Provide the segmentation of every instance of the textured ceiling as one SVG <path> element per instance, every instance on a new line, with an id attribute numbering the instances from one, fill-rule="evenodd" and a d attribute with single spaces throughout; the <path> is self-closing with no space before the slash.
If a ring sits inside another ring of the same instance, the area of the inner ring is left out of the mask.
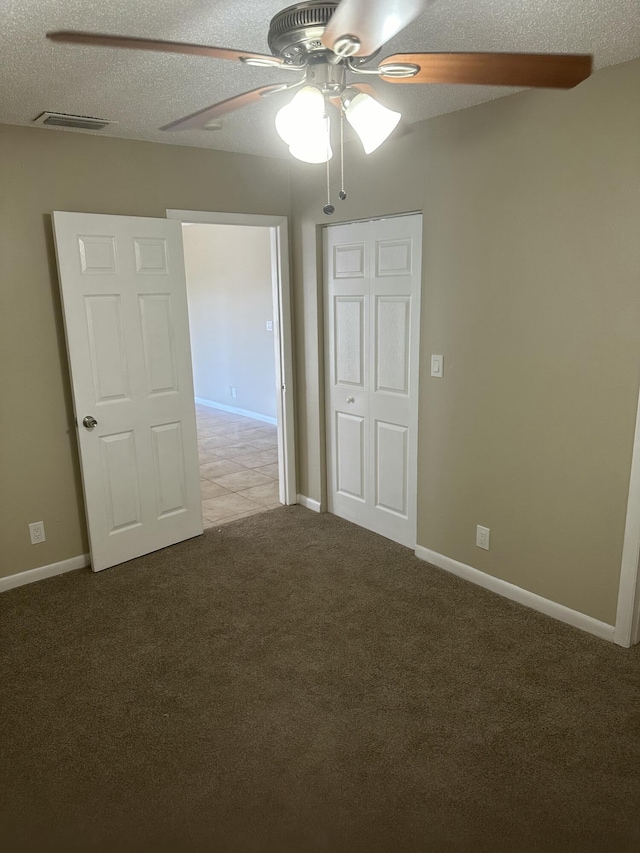
<path id="1" fill-rule="evenodd" d="M 294 74 L 277 70 L 252 68 L 228 61 L 145 52 L 52 44 L 44 39 L 48 30 L 71 29 L 194 42 L 268 53 L 266 37 L 271 16 L 290 3 L 274 0 L 116 0 L 104 4 L 89 0 L 0 0 L 0 122 L 27 125 L 44 110 L 103 117 L 119 122 L 100 134 L 284 157 L 287 149 L 274 132 L 273 117 L 278 107 L 292 96 L 277 94 L 225 118 L 222 130 L 163 132 L 156 128 L 198 109 L 269 82 L 292 81 Z M 434 51 L 512 51 L 593 53 L 596 69 L 640 56 L 640 0 L 436 0 L 423 15 L 384 47 L 379 57 L 399 52 Z M 397 107 L 409 124 L 515 92 L 500 87 L 394 85 L 376 81 L 388 104 Z"/>

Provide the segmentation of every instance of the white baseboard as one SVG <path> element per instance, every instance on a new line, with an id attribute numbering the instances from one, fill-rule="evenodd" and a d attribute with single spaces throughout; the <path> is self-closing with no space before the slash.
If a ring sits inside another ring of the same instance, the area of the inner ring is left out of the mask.
<path id="1" fill-rule="evenodd" d="M 208 400 L 204 398 L 195 397 L 195 402 L 202 405 L 212 408 L 240 415 L 275 425 L 277 425 L 277 418 L 248 410 Z"/>
<path id="2" fill-rule="evenodd" d="M 480 571 L 472 567 L 418 545 L 415 549 L 415 553 L 418 558 L 477 585 L 572 626 L 609 641 L 614 642 L 614 626 L 602 622 L 582 613 L 528 591 L 510 583 Z"/>
<path id="3" fill-rule="evenodd" d="M 302 495 L 298 494 L 297 497 L 297 503 L 302 506 L 306 508 L 315 512 L 321 512 L 321 506 L 320 502 Z"/>
<path id="4" fill-rule="evenodd" d="M 71 571 L 84 568 L 90 566 L 90 558 L 89 554 L 84 554 L 62 561 L 14 574 L 7 577 L 0 578 L 0 593 L 23 585 L 35 582 Z"/>

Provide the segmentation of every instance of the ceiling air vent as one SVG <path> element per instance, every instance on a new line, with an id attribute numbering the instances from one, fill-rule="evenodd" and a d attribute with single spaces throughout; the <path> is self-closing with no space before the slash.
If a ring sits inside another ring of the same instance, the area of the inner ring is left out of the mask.
<path id="1" fill-rule="evenodd" d="M 110 125 L 116 123 L 109 120 L 92 117 L 67 114 L 46 111 L 39 116 L 31 123 L 38 126 L 48 126 L 92 130 L 101 130 Z"/>

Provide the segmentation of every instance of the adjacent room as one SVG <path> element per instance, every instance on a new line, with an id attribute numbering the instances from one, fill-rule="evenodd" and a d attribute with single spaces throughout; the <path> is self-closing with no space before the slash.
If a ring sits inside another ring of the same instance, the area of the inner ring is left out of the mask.
<path id="1" fill-rule="evenodd" d="M 274 344 L 271 240 L 270 229 L 262 227 L 185 223 L 182 228 L 196 409 L 203 517 L 204 527 L 253 514 L 280 504 L 277 428 L 275 349 Z"/>
<path id="2" fill-rule="evenodd" d="M 0 370 L 3 404 L 0 408 L 0 696 L 0 838 L 3 851 L 217 851 L 221 853 L 636 852 L 640 847 L 640 417 L 640 8 L 635 0 L 480 0 L 307 2 L 288 8 L 280 1 L 43 3 L 15 0 L 0 12 Z"/>

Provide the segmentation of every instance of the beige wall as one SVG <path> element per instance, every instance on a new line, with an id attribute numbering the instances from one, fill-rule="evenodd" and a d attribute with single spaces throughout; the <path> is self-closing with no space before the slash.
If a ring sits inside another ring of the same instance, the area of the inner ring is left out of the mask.
<path id="1" fill-rule="evenodd" d="M 572 92 L 527 92 L 427 122 L 369 157 L 349 151 L 347 201 L 339 205 L 332 222 L 417 210 L 424 212 L 422 362 L 419 449 L 419 544 L 612 624 L 614 620 L 640 367 L 640 122 L 640 60 L 602 70 Z M 289 214 L 288 164 L 279 161 L 43 130 L 0 127 L 0 251 L 2 302 L 0 315 L 1 471 L 1 576 L 86 552 L 86 544 L 49 214 L 54 209 L 164 216 L 165 207 Z M 323 224 L 323 169 L 293 165 L 291 173 L 296 388 L 300 493 L 321 500 L 323 455 L 319 233 Z M 29 546 L 26 524 L 43 519 L 47 527 L 47 544 Z M 445 379 L 433 381 L 427 373 L 429 352 L 445 353 Z M 492 527 L 492 551 L 483 553 L 473 545 L 476 523 Z"/>
<path id="2" fill-rule="evenodd" d="M 266 320 L 273 320 L 273 309 L 270 228 L 264 227 L 198 224 L 183 227 L 183 233 L 195 392 L 197 397 L 276 418 L 274 332 L 266 330 Z M 230 393 L 230 386 L 236 387 L 237 397 L 233 398 Z"/>
<path id="3" fill-rule="evenodd" d="M 321 293 L 319 283 L 320 225 L 413 210 L 424 212 L 423 299 L 419 447 L 418 544 L 609 623 L 614 623 L 640 369 L 640 60 L 600 71 L 575 90 L 527 92 L 431 120 L 367 158 L 350 149 L 347 165 L 347 202 L 336 201 L 336 215 L 324 217 L 323 168 L 299 165 L 292 168 L 292 200 L 299 441 L 299 492 L 319 501 L 322 497 Z M 474 545 L 476 524 L 491 527 L 491 552 L 481 551 Z M 445 354 L 445 378 L 429 377 L 429 353 Z"/>
<path id="4" fill-rule="evenodd" d="M 234 154 L 107 138 L 42 129 L 0 126 L 0 567 L 0 577 L 70 558 L 88 551 L 84 518 L 50 219 L 52 210 L 63 210 L 164 217 L 166 208 L 289 215 L 288 167 L 285 162 Z M 27 523 L 44 520 L 47 542 L 30 546 Z"/>

